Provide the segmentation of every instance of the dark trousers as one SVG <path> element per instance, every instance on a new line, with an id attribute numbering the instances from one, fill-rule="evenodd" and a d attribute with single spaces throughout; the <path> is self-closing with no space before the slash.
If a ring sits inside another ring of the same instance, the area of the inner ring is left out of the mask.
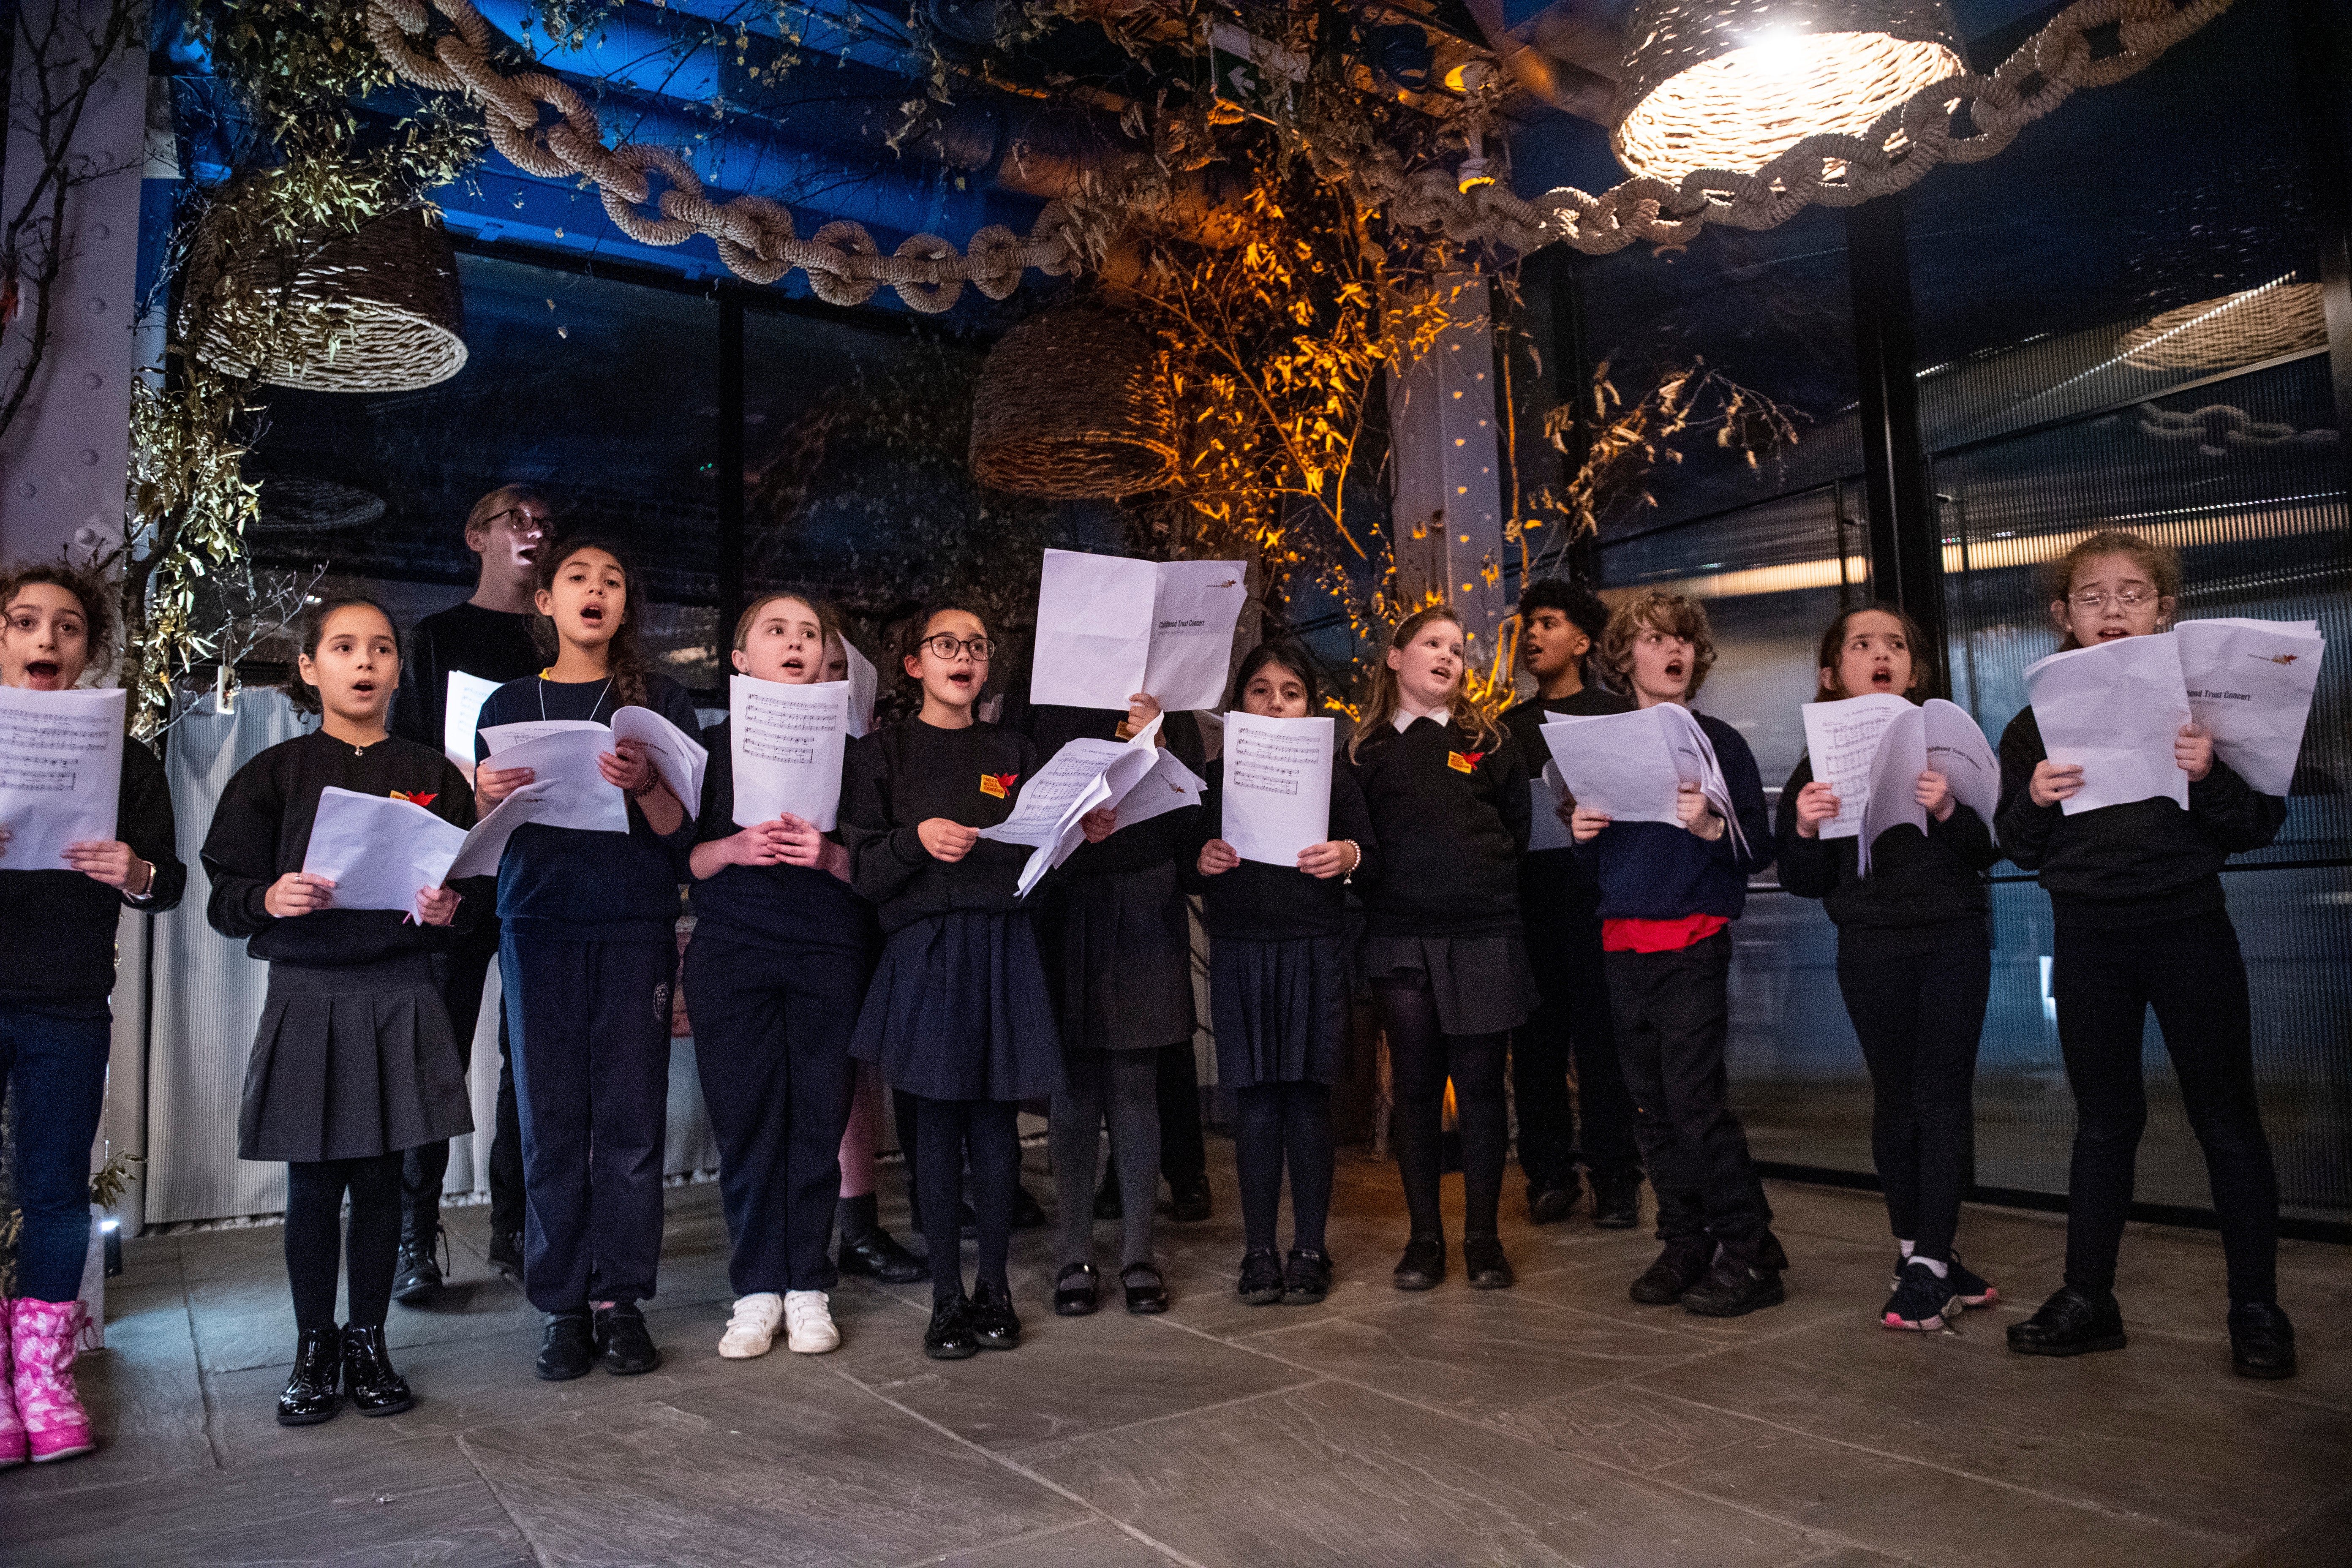
<path id="1" fill-rule="evenodd" d="M 1657 953 L 1611 952 L 1605 955 L 1620 1062 L 1633 1101 L 1635 1133 L 1657 1203 L 1657 1237 L 1665 1243 L 1709 1236 L 1737 1258 L 1751 1262 L 1769 1226 L 1770 1211 L 1749 1158 L 1744 1130 L 1728 1105 L 1725 1047 L 1727 1032 L 1727 975 L 1733 941 L 1727 930 L 1679 951 Z"/>
<path id="2" fill-rule="evenodd" d="M 523 1229 L 523 1181 L 519 1113 L 514 1088 L 509 1029 L 502 1014 L 499 1027 L 500 1073 L 488 1166 L 491 1229 L 496 1236 Z M 500 926 L 495 916 L 485 916 L 476 929 L 459 935 L 446 952 L 436 958 L 444 1001 L 462 1054 L 468 1063 L 488 973 L 500 949 Z M 444 1140 L 404 1152 L 402 1184 L 403 1235 L 430 1243 L 449 1160 L 449 1142 Z"/>
<path id="3" fill-rule="evenodd" d="M 1444 1092 L 1449 1079 L 1454 1088 L 1465 1187 L 1464 1237 L 1491 1237 L 1496 1235 L 1502 1173 L 1507 1152 L 1507 1110 L 1505 1099 L 1507 1033 L 1460 1036 L 1444 1034 L 1434 996 L 1425 977 L 1375 980 L 1372 988 L 1389 1045 L 1394 1089 L 1398 1161 L 1413 1237 L 1443 1236 L 1439 1199 L 1444 1162 L 1442 1124 Z"/>
<path id="4" fill-rule="evenodd" d="M 659 942 L 572 942 L 519 934 L 509 927 L 502 936 L 501 970 L 512 1040 L 525 1175 L 525 1289 L 530 1300 L 543 1310 L 563 1310 L 593 1300 L 636 1300 L 654 1295 L 663 1226 L 663 1178 L 675 942 L 666 932 Z"/>
<path id="5" fill-rule="evenodd" d="M 2143 1042 L 2146 1016 L 2152 1006 L 2179 1082 L 2187 1118 L 2205 1156 L 2233 1303 L 2274 1300 L 2279 1196 L 2273 1158 L 2261 1119 L 2252 1067 L 2251 1006 L 2246 972 L 2235 931 L 2225 910 L 2158 925 L 2110 931 L 2061 921 L 2056 928 L 2052 978 L 2062 1050 L 2078 1112 L 2070 1180 L 2066 1283 L 2094 1295 L 2112 1290 L 2119 1246 L 2132 1195 L 2137 1152 L 2147 1120 Z"/>
<path id="6" fill-rule="evenodd" d="M 289 1163 L 283 1244 L 299 1331 L 310 1332 L 334 1328 L 339 1271 L 348 1272 L 349 1323 L 361 1327 L 380 1327 L 385 1323 L 396 1266 L 400 1234 L 402 1152 L 395 1152 L 372 1157 Z M 344 1197 L 351 1198 L 348 1223 L 344 1218 Z"/>
<path id="7" fill-rule="evenodd" d="M 16 1258 L 17 1294 L 47 1302 L 72 1302 L 79 1294 L 89 1248 L 90 1153 L 102 1111 L 111 1036 L 110 1015 L 103 999 L 79 1005 L 68 1003 L 54 1014 L 22 1005 L 0 1007 L 0 1107 L 13 1098 L 16 1108 L 14 1198 L 23 1215 Z"/>
<path id="8" fill-rule="evenodd" d="M 1526 946 L 1540 994 L 1537 1010 L 1512 1037 L 1512 1064 L 1519 1163 L 1531 1190 L 1548 1190 L 1568 1184 L 1580 1160 L 1596 1181 L 1630 1184 L 1641 1176 L 1641 1158 L 1633 1130 L 1633 1102 L 1618 1060 L 1599 919 L 1587 909 L 1551 909 L 1528 921 Z M 1572 1061 L 1575 1082 L 1571 1097 L 1569 1078 Z M 1578 1120 L 1583 1121 L 1580 1156 Z"/>
<path id="9" fill-rule="evenodd" d="M 684 967 L 702 1091 L 720 1155 L 719 1184 L 731 1246 L 729 1278 L 736 1294 L 831 1289 L 838 1278 L 827 1248 L 840 1186 L 839 1149 L 851 1110 L 856 1068 L 847 1052 L 870 965 L 859 952 L 805 950 L 792 952 L 730 940 L 705 923 L 689 943 Z"/>
<path id="10" fill-rule="evenodd" d="M 1969 1184 L 1973 1152 L 1972 1087 L 1990 986 L 1990 952 L 1979 943 L 1922 952 L 1895 952 L 1866 931 L 1841 932 L 1837 971 L 1839 983 L 1871 1077 L 1874 1100 L 1872 1144 L 1894 1235 L 1915 1243 L 1916 1255 L 1948 1263 L 1963 1196 Z"/>

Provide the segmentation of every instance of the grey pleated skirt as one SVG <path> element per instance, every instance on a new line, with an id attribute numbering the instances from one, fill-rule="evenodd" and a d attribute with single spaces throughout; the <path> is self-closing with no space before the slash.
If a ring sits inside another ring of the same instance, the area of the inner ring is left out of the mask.
<path id="1" fill-rule="evenodd" d="M 446 1140 L 473 1131 L 464 1064 L 427 955 L 415 952 L 367 964 L 330 969 L 271 963 L 264 1009 L 249 1058 L 239 1116 L 237 1155 L 245 1160 L 301 1163 L 372 1157 Z"/>
<path id="2" fill-rule="evenodd" d="M 1350 991 L 1347 939 L 1334 934 L 1268 941 L 1219 937 L 1212 942 L 1211 1001 L 1220 1087 L 1244 1088 L 1270 1083 L 1308 1081 L 1328 1085 L 1339 1076 L 1348 1038 Z"/>
<path id="3" fill-rule="evenodd" d="M 889 1086 L 927 1099 L 1012 1101 L 1049 1096 L 1063 1084 L 1062 1053 L 1030 917 L 1024 911 L 957 911 L 925 918 L 888 935 L 858 1017 L 849 1054 L 874 1065 Z"/>
<path id="4" fill-rule="evenodd" d="M 1433 994 L 1444 1033 L 1460 1036 L 1495 1033 L 1518 1027 L 1534 1011 L 1540 997 L 1520 933 L 1475 936 L 1387 936 L 1367 933 L 1360 956 L 1364 979 L 1372 984 L 1390 979 L 1424 981 Z"/>
<path id="5" fill-rule="evenodd" d="M 1050 988 L 1055 998 L 1062 1037 L 1068 1048 L 1120 1051 L 1152 1049 L 1192 1039 L 1195 1025 L 1190 927 L 1185 903 L 1178 890 L 1175 867 L 1172 862 L 1139 870 L 1074 879 L 1060 889 L 1043 946 Z"/>

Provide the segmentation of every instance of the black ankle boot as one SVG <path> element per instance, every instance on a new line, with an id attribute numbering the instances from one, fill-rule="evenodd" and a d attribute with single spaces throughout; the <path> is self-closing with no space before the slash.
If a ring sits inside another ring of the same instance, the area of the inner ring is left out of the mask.
<path id="1" fill-rule="evenodd" d="M 419 1307 L 430 1305 L 440 1293 L 446 1281 L 439 1258 L 446 1254 L 446 1242 L 436 1216 L 438 1211 L 421 1209 L 411 1216 L 412 1223 L 404 1226 L 391 1297 L 404 1306 Z"/>
<path id="2" fill-rule="evenodd" d="M 2127 1343 L 2118 1303 L 2111 1292 L 2095 1296 L 2068 1285 L 2051 1296 L 2028 1321 L 2008 1327 L 2007 1342 L 2011 1351 L 2025 1354 L 2063 1357 L 2124 1349 Z"/>
<path id="3" fill-rule="evenodd" d="M 840 1273 L 874 1279 L 887 1283 L 905 1284 L 929 1278 L 929 1261 L 907 1249 L 886 1229 L 877 1225 L 857 1235 L 844 1233 L 839 1247 L 837 1264 Z"/>
<path id="4" fill-rule="evenodd" d="M 1635 1302 L 1651 1305 L 1674 1304 L 1707 1275 L 1717 1247 L 1712 1237 L 1703 1235 L 1693 1237 L 1680 1237 L 1667 1242 L 1654 1263 L 1630 1286 L 1629 1294 Z"/>
<path id="5" fill-rule="evenodd" d="M 2232 1305 L 2228 1317 L 2233 1370 L 2240 1376 L 2269 1380 L 2293 1378 L 2297 1369 L 2294 1331 L 2291 1321 L 2281 1309 L 2272 1302 L 2253 1302 Z"/>
<path id="6" fill-rule="evenodd" d="M 277 1419 L 280 1426 L 296 1426 L 318 1424 L 331 1419 L 341 1409 L 342 1335 L 338 1328 L 302 1331 L 298 1342 L 298 1352 L 292 1372 L 278 1400 Z"/>
<path id="7" fill-rule="evenodd" d="M 383 1416 L 409 1410 L 415 1402 L 411 1388 L 391 1365 L 383 1325 L 364 1326 L 346 1325 L 342 1331 L 342 1367 L 344 1386 L 355 1409 L 363 1416 Z"/>

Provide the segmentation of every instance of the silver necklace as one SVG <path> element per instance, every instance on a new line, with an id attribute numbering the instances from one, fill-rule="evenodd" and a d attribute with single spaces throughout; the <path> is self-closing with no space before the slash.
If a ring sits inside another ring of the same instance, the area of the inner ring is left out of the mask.
<path id="1" fill-rule="evenodd" d="M 608 675 L 590 714 L 587 721 L 595 722 L 603 703 L 610 694 L 614 678 Z M 538 691 L 543 722 L 548 721 L 545 700 L 545 687 L 550 678 L 544 670 L 541 677 L 541 683 Z"/>

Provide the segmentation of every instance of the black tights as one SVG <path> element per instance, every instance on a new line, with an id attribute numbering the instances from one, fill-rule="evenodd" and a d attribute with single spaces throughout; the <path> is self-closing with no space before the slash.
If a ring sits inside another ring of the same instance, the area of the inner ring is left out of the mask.
<path id="1" fill-rule="evenodd" d="M 284 1227 L 285 1253 L 299 1331 L 306 1332 L 334 1328 L 338 1277 L 346 1259 L 349 1267 L 349 1322 L 359 1327 L 381 1327 L 385 1321 L 397 1262 L 402 1211 L 402 1152 L 364 1158 L 289 1163 Z M 351 1202 L 348 1227 L 343 1226 L 343 1199 L 347 1189 Z"/>
<path id="2" fill-rule="evenodd" d="M 1434 998 L 1424 981 L 1381 980 L 1373 987 L 1390 1048 L 1396 1108 L 1398 1161 L 1414 1237 L 1442 1237 L 1439 1196 L 1443 1161 L 1443 1103 L 1449 1077 L 1454 1089 L 1465 1183 L 1464 1236 L 1490 1237 L 1496 1235 L 1499 1197 L 1507 1144 L 1507 1118 L 1505 1093 L 1507 1033 L 1453 1037 L 1443 1032 Z"/>
<path id="3" fill-rule="evenodd" d="M 964 1165 L 969 1156 L 978 1240 L 978 1281 L 1009 1290 L 1007 1262 L 1019 1159 L 1016 1103 L 987 1100 L 938 1100 L 916 1097 L 917 1158 L 915 1173 L 932 1275 L 935 1301 L 962 1295 L 960 1211 Z"/>
<path id="4" fill-rule="evenodd" d="M 1234 1135 L 1247 1251 L 1274 1249 L 1286 1160 L 1292 1183 L 1293 1247 L 1318 1252 L 1325 1251 L 1325 1232 L 1333 1184 L 1334 1148 L 1328 1085 L 1307 1081 L 1260 1083 L 1236 1089 L 1238 1111 Z"/>

